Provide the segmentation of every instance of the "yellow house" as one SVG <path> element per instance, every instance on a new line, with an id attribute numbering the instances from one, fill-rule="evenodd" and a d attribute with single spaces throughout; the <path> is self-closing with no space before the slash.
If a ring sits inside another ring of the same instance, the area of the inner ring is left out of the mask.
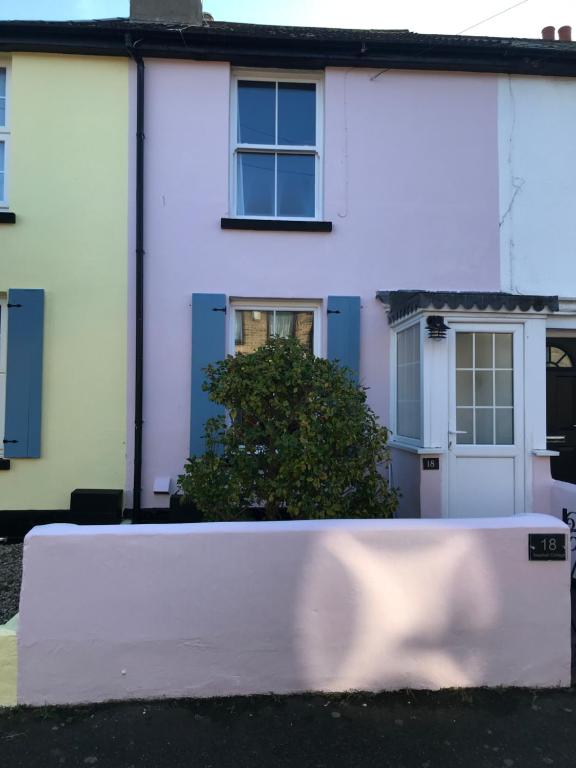
<path id="1" fill-rule="evenodd" d="M 3 510 L 68 510 L 73 489 L 123 489 L 125 474 L 127 331 L 127 264 L 129 216 L 128 186 L 129 128 L 129 63 L 126 57 L 0 51 L 0 469 L 0 522 Z"/>

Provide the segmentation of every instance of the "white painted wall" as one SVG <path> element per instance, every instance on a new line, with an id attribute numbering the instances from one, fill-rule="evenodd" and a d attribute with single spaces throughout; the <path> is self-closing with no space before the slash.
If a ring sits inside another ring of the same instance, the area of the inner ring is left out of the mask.
<path id="1" fill-rule="evenodd" d="M 121 699 L 245 694 L 479 686 L 553 686 L 570 684 L 570 562 L 529 562 L 528 532 L 567 533 L 565 524 L 544 514 L 515 517 L 468 520 L 336 520 L 260 523 L 211 523 L 191 525 L 92 526 L 55 525 L 36 528 L 26 538 L 18 639 L 19 665 L 18 699 L 23 705 L 64 704 Z"/>
<path id="2" fill-rule="evenodd" d="M 576 297 L 576 80 L 572 78 L 501 76 L 499 80 L 498 105 L 499 109 L 500 217 L 501 279 L 503 291 Z"/>

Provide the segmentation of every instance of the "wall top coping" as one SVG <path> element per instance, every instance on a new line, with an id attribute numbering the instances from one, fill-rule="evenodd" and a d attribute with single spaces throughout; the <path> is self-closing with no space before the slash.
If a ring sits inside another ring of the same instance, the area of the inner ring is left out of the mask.
<path id="1" fill-rule="evenodd" d="M 355 533 L 369 532 L 434 531 L 460 531 L 522 529 L 554 531 L 564 532 L 569 528 L 560 520 L 549 515 L 531 513 L 507 517 L 435 519 L 346 519 L 256 522 L 222 522 L 177 524 L 101 525 L 81 525 L 58 523 L 35 527 L 27 535 L 25 540 L 65 537 L 71 538 L 104 537 L 130 538 L 156 536 L 200 536 L 210 534 L 259 534 L 345 531 Z"/>

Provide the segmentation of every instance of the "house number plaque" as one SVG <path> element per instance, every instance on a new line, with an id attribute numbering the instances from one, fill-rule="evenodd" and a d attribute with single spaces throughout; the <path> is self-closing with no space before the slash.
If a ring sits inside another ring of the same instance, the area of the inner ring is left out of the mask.
<path id="1" fill-rule="evenodd" d="M 423 458 L 422 463 L 423 461 L 423 470 L 439 470 L 440 462 L 438 457 L 434 457 L 430 458 Z"/>
<path id="2" fill-rule="evenodd" d="M 537 534 L 529 534 L 529 560 L 536 561 L 562 561 L 566 560 L 566 538 L 565 534 L 557 534 L 539 533 Z"/>

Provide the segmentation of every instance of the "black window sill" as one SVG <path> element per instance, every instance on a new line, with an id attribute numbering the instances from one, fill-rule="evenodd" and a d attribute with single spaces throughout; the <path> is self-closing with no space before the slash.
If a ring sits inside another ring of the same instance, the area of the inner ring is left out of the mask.
<path id="1" fill-rule="evenodd" d="M 221 229 L 272 231 L 313 232 L 332 232 L 332 221 L 327 221 L 309 220 L 311 221 L 299 220 L 262 219 L 242 218 L 221 218 Z"/>
<path id="2" fill-rule="evenodd" d="M 16 214 L 12 212 L 4 211 L 0 211 L 0 224 L 14 224 L 16 221 Z"/>

